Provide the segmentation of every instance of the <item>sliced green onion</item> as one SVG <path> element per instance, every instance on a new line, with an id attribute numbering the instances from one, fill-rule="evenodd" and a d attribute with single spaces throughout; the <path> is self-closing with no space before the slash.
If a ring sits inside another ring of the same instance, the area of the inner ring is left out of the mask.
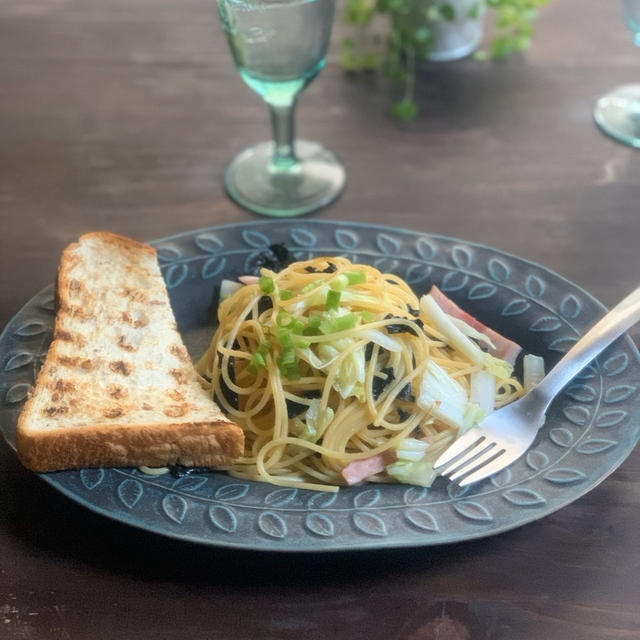
<path id="1" fill-rule="evenodd" d="M 351 329 L 355 327 L 357 319 L 355 313 L 348 313 L 348 314 L 335 318 L 333 322 L 333 326 L 335 331 L 342 331 Z"/>
<path id="2" fill-rule="evenodd" d="M 290 326 L 292 333 L 299 335 L 304 331 L 305 325 L 302 321 L 296 318 L 293 318 L 291 323 Z"/>
<path id="3" fill-rule="evenodd" d="M 267 295 L 271 293 L 275 290 L 275 286 L 274 282 L 272 278 L 268 276 L 261 276 L 258 281 L 259 287 L 263 294 Z"/>
<path id="4" fill-rule="evenodd" d="M 296 339 L 295 344 L 296 348 L 305 349 L 309 348 L 311 343 L 307 340 L 301 339 Z"/>
<path id="5" fill-rule="evenodd" d="M 367 310 L 362 310 L 360 313 L 362 321 L 365 323 L 373 322 L 374 318 L 374 314 L 371 312 Z"/>
<path id="6" fill-rule="evenodd" d="M 346 274 L 339 274 L 330 281 L 329 285 L 332 290 L 339 291 L 343 291 L 350 284 L 348 278 Z"/>
<path id="7" fill-rule="evenodd" d="M 267 340 L 263 341 L 261 341 L 256 351 L 256 352 L 261 354 L 262 356 L 266 356 L 266 355 L 269 351 L 271 347 L 271 343 Z"/>
<path id="8" fill-rule="evenodd" d="M 341 295 L 341 291 L 329 290 L 327 294 L 326 300 L 325 304 L 326 304 L 327 309 L 338 310 Z"/>
<path id="9" fill-rule="evenodd" d="M 294 320 L 293 316 L 289 313 L 283 310 L 279 310 L 276 315 L 276 324 L 280 327 L 289 327 Z"/>
<path id="10" fill-rule="evenodd" d="M 292 348 L 293 344 L 293 340 L 291 331 L 287 328 L 280 328 L 277 333 L 278 340 L 283 349 L 284 350 Z"/>
<path id="11" fill-rule="evenodd" d="M 362 284 L 366 282 L 366 273 L 362 270 L 357 270 L 353 271 L 349 271 L 344 273 L 343 275 L 346 276 L 349 285 Z"/>

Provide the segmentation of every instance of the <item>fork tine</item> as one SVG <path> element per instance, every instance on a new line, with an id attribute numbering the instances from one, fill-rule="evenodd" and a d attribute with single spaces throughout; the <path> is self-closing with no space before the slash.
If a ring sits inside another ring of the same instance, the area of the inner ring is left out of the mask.
<path id="1" fill-rule="evenodd" d="M 439 470 L 439 468 L 447 465 L 453 460 L 472 447 L 475 447 L 481 440 L 484 441 L 484 435 L 475 427 L 468 431 L 460 438 L 447 448 L 439 457 L 433 465 L 435 470 Z"/>
<path id="2" fill-rule="evenodd" d="M 458 485 L 462 487 L 490 476 L 508 466 L 514 461 L 522 455 L 523 451 L 515 452 L 505 452 L 498 457 L 469 475 L 459 482 Z"/>
<path id="3" fill-rule="evenodd" d="M 468 448 L 461 454 L 455 458 L 448 464 L 438 469 L 439 473 L 444 476 L 449 476 L 454 473 L 456 473 L 459 469 L 468 465 L 472 464 L 470 468 L 474 468 L 472 463 L 496 445 L 494 443 L 485 439 L 478 442 L 470 448 Z"/>
<path id="4" fill-rule="evenodd" d="M 488 447 L 478 456 L 455 469 L 453 474 L 447 474 L 451 481 L 455 481 L 469 473 L 478 470 L 503 454 L 505 450 L 501 448 L 495 443 L 493 443 Z"/>

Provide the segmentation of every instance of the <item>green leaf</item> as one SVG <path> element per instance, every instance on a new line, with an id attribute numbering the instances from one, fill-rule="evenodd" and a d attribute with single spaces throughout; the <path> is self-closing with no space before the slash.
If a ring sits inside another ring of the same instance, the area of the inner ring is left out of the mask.
<path id="1" fill-rule="evenodd" d="M 455 9 L 450 3 L 445 3 L 439 6 L 439 12 L 442 18 L 448 21 L 451 21 L 455 20 L 456 14 Z"/>
<path id="2" fill-rule="evenodd" d="M 392 115 L 397 118 L 404 121 L 411 121 L 415 119 L 419 112 L 417 105 L 413 100 L 406 98 L 393 105 L 392 110 Z"/>

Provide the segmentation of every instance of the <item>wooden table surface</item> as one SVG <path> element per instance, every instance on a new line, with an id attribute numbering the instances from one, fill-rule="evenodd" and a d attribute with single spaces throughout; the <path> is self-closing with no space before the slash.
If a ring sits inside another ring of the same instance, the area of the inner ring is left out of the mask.
<path id="1" fill-rule="evenodd" d="M 0 639 L 221 639 L 514 640 L 527 639 L 590 640 L 640 638 L 640 451 L 635 451 L 619 469 L 586 496 L 546 518 L 493 538 L 433 548 L 287 556 L 204 548 L 151 535 L 92 514 L 63 497 L 20 466 L 11 450 L 0 442 Z M 348 171 L 348 186 L 341 200 L 313 217 L 392 224 L 484 243 L 544 264 L 582 286 L 609 307 L 638 284 L 640 269 L 640 153 L 609 140 L 592 123 L 595 98 L 615 85 L 640 79 L 640 56 L 622 22 L 618 3 L 595 0 L 551 0 L 537 24 L 537 36 L 529 52 L 501 64 L 465 61 L 421 67 L 418 94 L 422 115 L 412 125 L 397 124 L 386 115 L 394 94 L 381 80 L 345 76 L 338 64 L 339 25 L 326 69 L 300 99 L 299 134 L 321 141 L 341 156 Z M 221 185 L 224 168 L 235 152 L 269 135 L 266 107 L 242 84 L 232 64 L 210 0 L 5 0 L 0 3 L 0 325 L 4 326 L 28 299 L 53 280 L 61 248 L 87 230 L 106 229 L 147 240 L 198 227 L 257 219 L 228 200 Z"/>

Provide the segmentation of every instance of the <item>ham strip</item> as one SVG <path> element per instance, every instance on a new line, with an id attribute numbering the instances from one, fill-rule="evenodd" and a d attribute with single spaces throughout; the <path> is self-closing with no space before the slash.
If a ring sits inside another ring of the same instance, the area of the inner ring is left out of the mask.
<path id="1" fill-rule="evenodd" d="M 385 470 L 386 466 L 395 460 L 395 453 L 392 451 L 387 451 L 367 458 L 356 460 L 350 463 L 342 470 L 341 474 L 348 485 L 353 485 L 363 481 L 372 476 Z"/>
<path id="2" fill-rule="evenodd" d="M 454 302 L 444 294 L 434 285 L 431 289 L 429 293 L 442 311 L 453 317 L 463 321 L 476 330 L 489 338 L 493 344 L 495 348 L 489 348 L 489 353 L 514 365 L 516 359 L 522 348 L 521 346 L 491 329 L 462 309 Z"/>

